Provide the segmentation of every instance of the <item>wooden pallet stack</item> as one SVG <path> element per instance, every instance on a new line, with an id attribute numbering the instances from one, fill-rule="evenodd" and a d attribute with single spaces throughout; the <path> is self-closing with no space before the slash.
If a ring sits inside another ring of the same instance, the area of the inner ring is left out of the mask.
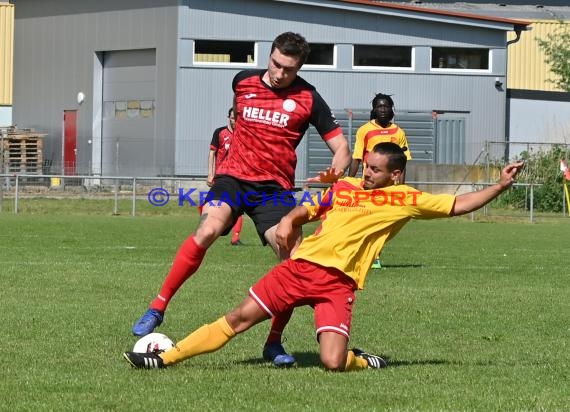
<path id="1" fill-rule="evenodd" d="M 31 129 L 20 129 L 13 126 L 0 128 L 0 173 L 42 174 L 43 164 L 43 139 L 46 134 L 40 134 Z"/>

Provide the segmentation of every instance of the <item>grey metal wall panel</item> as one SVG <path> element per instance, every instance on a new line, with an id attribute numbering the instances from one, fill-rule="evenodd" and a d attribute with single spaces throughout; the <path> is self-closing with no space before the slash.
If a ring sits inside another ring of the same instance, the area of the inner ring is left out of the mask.
<path id="1" fill-rule="evenodd" d="M 396 113 L 395 121 L 406 133 L 414 163 L 435 163 L 435 122 L 431 113 L 403 113 Z M 310 126 L 306 133 L 306 137 L 304 170 L 297 168 L 297 179 L 302 180 L 315 175 L 329 167 L 332 159 L 332 154 L 314 127 Z M 352 149 L 355 141 L 357 129 L 370 120 L 370 110 L 362 109 L 355 109 L 350 111 L 344 110 L 333 111 Z"/>
<path id="2" fill-rule="evenodd" d="M 126 176 L 153 176 L 161 174 L 161 169 L 155 158 L 155 153 L 159 152 L 159 148 L 155 147 L 156 141 L 155 137 L 156 87 L 156 54 L 154 49 L 135 50 L 106 52 L 103 56 L 103 99 L 104 105 L 102 149 L 103 153 L 101 166 L 103 175 Z M 140 103 L 144 101 L 153 105 L 149 117 L 142 116 L 142 110 L 129 110 L 127 102 Z M 117 114 L 117 101 L 125 106 L 126 112 L 119 111 L 122 116 Z"/>
<path id="3" fill-rule="evenodd" d="M 504 110 L 503 106 L 504 93 L 495 89 L 494 78 L 487 76 L 464 76 L 454 75 L 444 76 L 390 73 L 345 73 L 302 70 L 301 75 L 315 85 L 330 106 L 338 111 L 360 108 L 369 104 L 376 92 L 384 92 L 393 95 L 397 111 L 408 112 L 423 112 L 460 113 L 465 119 L 465 143 L 462 147 L 463 154 L 457 157 L 466 162 L 472 162 L 478 155 L 486 140 L 504 140 Z M 227 106 L 232 99 L 231 80 L 238 70 L 189 68 L 181 72 L 181 89 L 187 92 L 180 94 L 179 105 L 184 109 L 178 121 L 180 133 L 177 143 L 177 174 L 204 175 L 207 163 L 206 153 L 212 130 L 223 121 Z M 418 160 L 430 161 L 435 157 L 434 148 L 418 147 Z M 305 154 L 303 144 L 297 151 Z M 449 94 L 449 90 L 454 90 L 454 94 Z M 303 172 L 298 172 L 299 176 L 303 176 Z"/>
<path id="4" fill-rule="evenodd" d="M 428 21 L 371 13 L 376 8 L 369 8 L 367 12 L 359 12 L 260 0 L 216 0 L 190 0 L 181 17 L 181 36 L 187 38 L 233 39 L 238 32 L 243 39 L 272 41 L 276 34 L 284 31 L 293 30 L 303 33 L 309 41 L 318 42 L 324 41 L 337 43 L 358 42 L 377 44 L 384 41 L 390 44 L 466 46 L 474 47 L 480 45 L 504 47 L 506 39 L 505 32 L 500 30 L 490 30 L 486 28 L 467 26 L 463 18 L 463 25 L 457 24 L 459 20 L 451 18 L 446 22 L 436 23 Z M 216 24 L 212 24 L 212 16 L 215 16 Z M 454 36 L 448 35 L 451 29 Z"/>
<path id="5" fill-rule="evenodd" d="M 510 140 L 518 142 L 537 142 L 537 141 L 549 143 L 570 143 L 570 101 L 547 101 L 536 98 L 532 99 L 510 98 L 511 117 L 510 126 Z"/>
<path id="6" fill-rule="evenodd" d="M 101 109 L 101 102 L 92 100 L 97 93 L 93 90 L 94 78 L 94 55 L 101 51 L 157 48 L 157 104 L 160 109 L 156 112 L 157 135 L 169 137 L 172 143 L 163 140 L 157 155 L 161 163 L 173 164 L 176 108 L 176 52 L 178 0 L 126 0 L 118 1 L 104 0 L 79 2 L 72 0 L 14 0 L 16 11 L 14 65 L 17 69 L 14 78 L 14 98 L 13 121 L 23 127 L 31 127 L 48 134 L 45 140 L 45 157 L 52 161 L 54 165 L 61 162 L 61 145 L 63 110 L 78 110 L 78 132 L 77 151 L 78 173 L 88 173 L 91 166 L 92 151 L 99 136 L 94 121 Z M 81 90 L 87 97 L 81 106 L 77 106 L 76 97 Z"/>
<path id="7" fill-rule="evenodd" d="M 494 88 L 494 77 L 487 75 L 427 75 L 395 73 L 328 72 L 304 69 L 299 73 L 315 86 L 331 107 L 337 110 L 360 108 L 369 105 L 375 93 L 382 92 L 393 95 L 397 111 L 415 112 L 438 111 L 444 113 L 461 113 L 465 118 L 465 132 L 464 161 L 473 161 L 486 140 L 504 139 L 504 93 Z M 223 120 L 227 106 L 232 98 L 231 81 L 238 69 L 191 68 L 181 69 L 181 78 L 179 102 L 181 114 L 178 120 L 180 133 L 177 145 L 177 174 L 202 175 L 206 169 L 206 155 L 211 131 Z M 422 153 L 427 152 L 430 159 L 435 155 L 426 148 Z"/>
<path id="8" fill-rule="evenodd" d="M 425 163 L 436 163 L 435 153 L 436 149 L 435 144 L 435 123 L 431 113 L 403 113 L 395 115 L 395 122 L 405 131 L 412 155 L 413 161 L 416 163 L 420 162 Z"/>
<path id="9" fill-rule="evenodd" d="M 348 10 L 349 6 L 335 10 L 316 6 L 264 0 L 106 0 L 78 2 L 73 0 L 13 0 L 16 5 L 14 119 L 21 126 L 34 127 L 50 135 L 46 142 L 46 148 L 56 160 L 60 152 L 63 109 L 77 109 L 75 98 L 80 90 L 88 96 L 78 112 L 78 161 L 86 165 L 91 158 L 89 140 L 98 138 L 99 131 L 93 123 L 101 109 L 90 96 L 94 96 L 94 57 L 96 53 L 112 50 L 156 49 L 156 155 L 160 164 L 171 165 L 172 173 L 187 175 L 205 175 L 208 143 L 214 128 L 225 123 L 225 114 L 232 97 L 231 80 L 239 68 L 193 66 L 191 53 L 194 39 L 251 40 L 257 42 L 259 52 L 257 67 L 266 67 L 270 44 L 276 34 L 289 29 L 304 34 L 310 42 L 333 42 L 337 44 L 339 66 L 334 70 L 303 69 L 301 75 L 316 86 L 330 106 L 336 110 L 367 107 L 375 93 L 381 91 L 394 95 L 397 111 L 432 111 L 459 113 L 465 117 L 465 161 L 475 158 L 485 140 L 504 140 L 505 92 L 494 88 L 494 77 L 505 77 L 505 28 L 476 26 L 457 17 L 430 21 L 424 15 L 421 20 L 409 19 L 413 13 L 399 16 Z M 355 71 L 351 68 L 353 44 L 405 44 L 414 45 L 417 64 L 414 72 L 398 72 L 382 70 Z M 494 63 L 491 71 L 471 74 L 431 72 L 428 60 L 431 46 L 484 47 L 492 49 Z M 304 144 L 299 147 L 300 156 L 305 159 Z"/>
<path id="10" fill-rule="evenodd" d="M 233 78 L 239 70 L 234 69 L 188 68 L 179 70 L 179 90 L 178 97 L 179 115 L 177 119 L 177 134 L 175 155 L 176 163 L 175 173 L 179 175 L 203 176 L 207 175 L 207 162 L 210 142 L 215 128 L 225 125 L 227 121 L 227 112 L 233 101 L 233 92 L 231 86 Z"/>
<path id="11" fill-rule="evenodd" d="M 362 107 L 371 101 L 374 93 L 382 91 L 394 95 L 397 109 L 407 111 L 424 111 L 459 112 L 465 114 L 467 142 L 465 152 L 466 159 L 476 157 L 484 141 L 489 138 L 504 138 L 505 92 L 494 88 L 494 78 L 498 76 L 504 80 L 505 72 L 505 31 L 423 21 L 406 21 L 396 17 L 301 6 L 297 4 L 251 0 L 238 2 L 227 0 L 212 2 L 205 0 L 193 0 L 188 2 L 191 8 L 183 8 L 180 20 L 182 37 L 190 39 L 194 38 L 231 39 L 236 38 L 253 40 L 264 45 L 265 50 L 277 33 L 287 30 L 299 31 L 311 42 L 339 42 L 337 48 L 338 68 L 333 71 L 302 69 L 301 75 L 316 86 L 330 106 L 336 109 Z M 414 72 L 402 73 L 378 70 L 356 71 L 351 69 L 352 43 L 387 44 L 410 44 L 416 47 L 416 68 Z M 492 49 L 492 71 L 473 74 L 430 72 L 429 59 L 431 46 L 483 47 Z M 266 56 L 260 55 L 257 67 L 265 67 Z M 211 15 L 216 15 L 217 24 L 211 24 Z"/>
<path id="12" fill-rule="evenodd" d="M 465 162 L 473 161 L 478 155 L 486 140 L 504 140 L 505 128 L 505 91 L 496 89 L 494 85 L 494 77 L 487 75 L 442 75 L 406 73 L 339 73 L 302 70 L 302 76 L 315 85 L 332 108 L 339 109 L 363 108 L 369 105 L 375 93 L 382 92 L 393 96 L 397 112 L 428 112 L 453 113 L 460 114 L 466 119 L 465 124 L 466 143 L 465 148 Z"/>
<path id="13" fill-rule="evenodd" d="M 436 152 L 435 159 L 438 164 L 465 164 L 465 118 L 438 118 L 436 123 L 437 125 L 436 141 L 435 148 Z"/>

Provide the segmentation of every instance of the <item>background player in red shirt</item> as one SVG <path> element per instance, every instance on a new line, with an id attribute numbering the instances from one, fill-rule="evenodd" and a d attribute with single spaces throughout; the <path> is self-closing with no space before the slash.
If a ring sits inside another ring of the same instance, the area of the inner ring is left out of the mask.
<path id="1" fill-rule="evenodd" d="M 269 318 L 297 306 L 309 305 L 313 307 L 321 361 L 327 370 L 361 370 L 367 368 L 380 368 L 388 365 L 382 358 L 356 349 L 348 350 L 355 291 L 364 288 L 365 278 L 372 262 L 388 240 L 393 238 L 411 218 L 422 219 L 442 218 L 466 214 L 482 207 L 511 186 L 516 176 L 523 166 L 522 162 L 510 164 L 503 169 L 498 183 L 481 190 L 456 196 L 447 194 L 432 195 L 405 185 L 395 185 L 406 165 L 405 152 L 394 142 L 379 143 L 370 154 L 363 178 L 348 177 L 340 180 L 321 197 L 315 196 L 312 202 L 300 205 L 282 219 L 277 230 L 277 239 L 282 248 L 289 249 L 296 245 L 295 228 L 312 220 L 321 219 L 321 224 L 314 234 L 307 237 L 288 259 L 275 267 L 250 288 L 248 297 L 236 308 L 212 323 L 201 327 L 179 342 L 171 349 L 161 354 L 125 352 L 124 357 L 133 367 L 150 369 L 165 367 L 200 354 L 212 352 L 222 347 L 236 335 Z"/>
<path id="2" fill-rule="evenodd" d="M 235 125 L 235 114 L 232 106 L 228 112 L 228 122 L 226 126 L 219 127 L 214 131 L 210 145 L 208 160 L 208 174 L 206 182 L 208 186 L 212 186 L 217 167 L 224 161 L 230 148 L 233 132 Z M 232 233 L 231 244 L 235 246 L 242 244 L 240 240 L 240 235 L 243 225 L 243 215 L 240 215 L 237 219 L 235 224 L 232 229 Z M 203 207 L 202 208 L 201 204 L 198 209 L 201 216 Z"/>
<path id="3" fill-rule="evenodd" d="M 315 127 L 334 155 L 330 168 L 308 181 L 327 183 L 335 182 L 344 172 L 350 161 L 350 152 L 348 143 L 329 107 L 314 87 L 297 75 L 308 56 L 311 49 L 302 35 L 286 32 L 276 37 L 272 45 L 267 70 L 247 70 L 237 73 L 232 83 L 234 94 L 234 109 L 237 116 L 231 147 L 227 157 L 217 170 L 209 199 L 212 203 L 205 203 L 201 220 L 197 229 L 181 246 L 157 297 L 150 303 L 149 308 L 133 327 L 133 334 L 140 336 L 150 333 L 161 323 L 168 304 L 178 289 L 199 267 L 209 246 L 220 236 L 228 233 L 238 216 L 245 213 L 251 216 L 263 245 L 270 244 L 279 259 L 286 259 L 303 238 L 300 226 L 294 232 L 295 246 L 284 250 L 276 241 L 276 231 L 279 220 L 295 207 L 295 200 L 291 191 L 294 186 L 296 159 L 295 151 L 310 123 Z M 292 309 L 274 318 L 263 352 L 264 358 L 279 366 L 289 365 L 295 362 L 294 358 L 286 353 L 281 343 L 281 334 L 292 313 Z M 267 202 L 268 197 L 277 200 Z"/>

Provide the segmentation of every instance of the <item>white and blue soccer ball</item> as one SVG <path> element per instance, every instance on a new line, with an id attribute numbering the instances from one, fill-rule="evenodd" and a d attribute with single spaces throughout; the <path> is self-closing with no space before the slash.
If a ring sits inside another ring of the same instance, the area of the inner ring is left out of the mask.
<path id="1" fill-rule="evenodd" d="M 151 333 L 139 339 L 134 345 L 133 352 L 142 353 L 155 353 L 165 351 L 175 346 L 174 345 L 173 341 L 165 335 L 160 333 Z"/>

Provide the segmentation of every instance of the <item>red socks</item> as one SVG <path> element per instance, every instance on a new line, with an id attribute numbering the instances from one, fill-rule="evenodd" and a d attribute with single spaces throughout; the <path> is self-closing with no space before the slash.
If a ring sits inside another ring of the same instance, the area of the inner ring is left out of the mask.
<path id="1" fill-rule="evenodd" d="M 239 241 L 240 239 L 240 234 L 242 229 L 243 223 L 243 215 L 240 215 L 236 221 L 235 225 L 232 229 L 232 234 L 231 243 L 235 243 Z"/>
<path id="2" fill-rule="evenodd" d="M 170 270 L 162 285 L 159 295 L 150 303 L 150 308 L 164 312 L 170 301 L 176 292 L 189 277 L 197 271 L 206 253 L 206 249 L 196 243 L 194 235 L 186 239 L 179 249 L 175 257 L 174 261 Z"/>
<path id="3" fill-rule="evenodd" d="M 273 317 L 271 321 L 271 329 L 266 341 L 266 344 L 277 343 L 282 343 L 282 333 L 285 327 L 289 321 L 293 313 L 293 309 L 288 310 L 290 311 L 285 312 Z"/>

